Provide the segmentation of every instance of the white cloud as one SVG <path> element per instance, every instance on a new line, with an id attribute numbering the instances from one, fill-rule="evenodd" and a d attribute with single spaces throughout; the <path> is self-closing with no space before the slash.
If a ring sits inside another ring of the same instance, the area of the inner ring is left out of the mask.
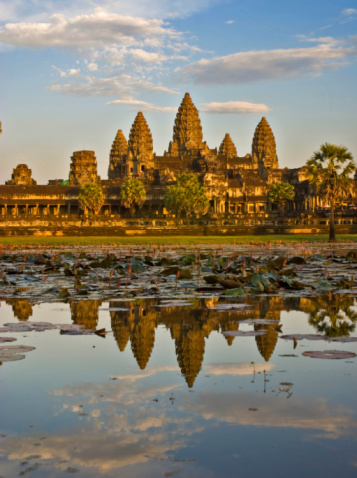
<path id="1" fill-rule="evenodd" d="M 279 78 L 289 78 L 304 75 L 319 75 L 323 70 L 340 67 L 346 64 L 348 59 L 357 55 L 357 49 L 352 47 L 336 48 L 328 44 L 322 44 L 308 48 L 284 49 L 241 52 L 211 59 L 202 59 L 175 71 L 184 79 L 192 78 L 195 83 L 204 85 L 215 84 L 239 84 Z"/>
<path id="2" fill-rule="evenodd" d="M 235 20 L 229 20 L 224 23 L 228 24 L 232 24 L 235 23 Z"/>
<path id="3" fill-rule="evenodd" d="M 68 76 L 72 76 L 77 75 L 80 73 L 80 69 L 69 69 L 67 73 Z"/>
<path id="4" fill-rule="evenodd" d="M 79 48 L 104 46 L 110 44 L 115 44 L 125 46 L 136 45 L 140 42 L 149 43 L 155 39 L 160 43 L 166 38 L 181 36 L 160 19 L 148 19 L 110 13 L 100 8 L 96 8 L 93 13 L 69 17 L 59 13 L 52 15 L 50 21 L 39 23 L 30 22 L 8 23 L 0 29 L 0 42 L 16 46 L 36 48 L 61 47 Z"/>
<path id="5" fill-rule="evenodd" d="M 317 38 L 307 36 L 305 35 L 298 35 L 298 39 L 299 38 L 303 41 L 313 43 L 324 44 L 332 47 L 337 46 L 343 44 L 343 42 L 334 38 L 329 36 L 323 37 L 315 37 Z"/>
<path id="6" fill-rule="evenodd" d="M 158 106 L 148 102 L 134 99 L 135 98 L 124 98 L 108 102 L 109 105 L 126 105 L 139 106 L 143 111 L 160 112 L 173 112 L 177 111 L 177 107 L 166 107 Z"/>
<path id="7" fill-rule="evenodd" d="M 352 16 L 357 15 L 357 9 L 353 8 L 347 8 L 342 11 L 342 13 L 343 15 L 348 16 Z"/>
<path id="8" fill-rule="evenodd" d="M 147 18 L 151 18 L 158 17 L 163 18 L 186 17 L 192 14 L 209 8 L 221 0 L 172 0 L 169 2 L 166 0 L 137 0 L 133 1 L 121 0 L 76 0 L 75 2 L 72 0 L 48 0 L 44 1 L 34 0 L 0 0 L 0 18 L 4 21 L 17 20 L 25 18 L 31 21 L 37 21 L 58 12 L 71 16 L 89 12 L 98 5 L 115 13 L 119 13 L 124 15 L 141 16 Z"/>
<path id="9" fill-rule="evenodd" d="M 149 63 L 161 63 L 166 60 L 167 60 L 167 56 L 158 52 L 149 52 L 142 49 L 131 49 L 130 52 L 131 56 L 135 59 L 136 59 Z"/>
<path id="10" fill-rule="evenodd" d="M 223 375 L 229 375 L 240 376 L 253 375 L 253 373 L 261 373 L 271 371 L 276 365 L 269 363 L 255 363 L 254 365 L 249 362 L 245 363 L 214 363 L 208 364 L 204 366 L 204 370 L 205 374 L 212 375 L 222 376 Z"/>
<path id="11" fill-rule="evenodd" d="M 87 66 L 88 70 L 92 71 L 96 71 L 98 70 L 98 66 L 97 64 L 92 62 L 93 63 L 89 63 Z"/>
<path id="12" fill-rule="evenodd" d="M 85 96 L 92 97 L 97 96 L 130 98 L 139 91 L 146 91 L 156 93 L 179 94 L 174 90 L 147 80 L 142 80 L 139 76 L 123 73 L 122 74 L 103 77 L 98 77 L 91 75 L 77 77 L 75 82 L 68 82 L 61 84 L 54 84 L 47 89 L 50 91 L 84 97 Z M 59 71 L 62 78 L 68 76 L 68 74 L 55 67 L 54 68 Z"/>
<path id="13" fill-rule="evenodd" d="M 76 54 L 75 67 L 65 71 L 61 68 L 53 67 L 59 74 L 60 78 L 67 81 L 50 86 L 48 90 L 70 94 L 84 96 L 136 96 L 144 91 L 174 94 L 178 93 L 162 84 L 162 79 L 167 77 L 167 63 L 177 61 L 188 61 L 188 57 L 181 53 L 186 52 L 191 55 L 196 53 L 195 47 L 187 42 L 184 34 L 175 30 L 167 23 L 159 18 L 151 18 L 137 17 L 109 12 L 101 8 L 96 8 L 92 13 L 73 16 L 67 16 L 62 13 L 55 13 L 48 21 L 8 23 L 0 28 L 0 46 L 38 49 L 49 48 L 62 50 L 67 49 Z M 92 74 L 86 76 L 80 75 L 79 64 Z"/>
<path id="14" fill-rule="evenodd" d="M 230 101 L 226 102 L 214 102 L 206 103 L 202 104 L 201 110 L 208 113 L 218 113 L 222 114 L 226 113 L 231 114 L 262 113 L 270 111 L 270 108 L 264 104 L 258 104 L 242 101 Z"/>

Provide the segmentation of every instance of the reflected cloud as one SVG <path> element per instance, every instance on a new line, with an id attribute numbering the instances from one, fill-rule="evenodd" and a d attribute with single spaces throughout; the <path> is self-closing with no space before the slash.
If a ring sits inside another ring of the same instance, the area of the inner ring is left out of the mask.
<path id="1" fill-rule="evenodd" d="M 274 364 L 266 363 L 253 363 L 248 362 L 244 363 L 214 363 L 208 364 L 204 366 L 204 372 L 210 375 L 227 375 L 240 376 L 251 375 L 255 372 L 256 373 L 269 372 L 274 368 Z"/>
<path id="2" fill-rule="evenodd" d="M 301 429 L 320 432 L 313 438 L 337 439 L 345 435 L 351 435 L 357 432 L 357 420 L 354 416 L 354 410 L 336 405 L 329 405 L 325 398 L 295 398 L 293 404 L 289 401 L 273 396 L 256 397 L 256 395 L 249 393 L 239 393 L 239 400 L 236 393 L 225 393 L 201 392 L 198 400 L 186 402 L 184 407 L 191 413 L 200 415 L 206 420 L 213 420 L 243 426 Z M 255 413 L 250 412 L 253 406 L 258 409 Z"/>

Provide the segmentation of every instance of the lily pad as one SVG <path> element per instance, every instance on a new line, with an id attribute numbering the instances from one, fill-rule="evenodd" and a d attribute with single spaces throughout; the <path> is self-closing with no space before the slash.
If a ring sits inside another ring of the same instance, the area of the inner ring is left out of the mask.
<path id="1" fill-rule="evenodd" d="M 13 342 L 17 340 L 16 338 L 8 337 L 0 337 L 0 343 L 2 343 Z"/>
<path id="2" fill-rule="evenodd" d="M 345 359 L 352 358 L 357 356 L 357 354 L 353 353 L 353 352 L 334 350 L 326 350 L 324 351 L 306 351 L 301 354 L 304 356 L 313 358 L 328 359 Z"/>
<path id="3" fill-rule="evenodd" d="M 261 336 L 266 334 L 267 333 L 267 329 L 259 329 L 261 330 L 253 331 L 245 331 L 247 332 L 237 330 L 229 331 L 225 331 L 222 333 L 226 336 L 234 336 L 232 337 L 239 336 L 246 336 L 244 337 L 253 336 Z"/>

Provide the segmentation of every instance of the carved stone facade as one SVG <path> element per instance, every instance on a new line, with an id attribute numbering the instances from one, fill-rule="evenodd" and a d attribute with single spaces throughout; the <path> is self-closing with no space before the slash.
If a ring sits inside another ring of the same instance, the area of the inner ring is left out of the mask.
<path id="1" fill-rule="evenodd" d="M 97 173 L 97 163 L 94 151 L 78 151 L 74 152 L 71 158 L 71 163 L 70 167 L 69 180 L 70 185 L 77 185 L 81 186 L 87 183 L 100 183 L 100 178 Z"/>
<path id="2" fill-rule="evenodd" d="M 122 167 L 123 169 L 123 163 L 127 155 L 128 151 L 128 144 L 126 139 L 121 129 L 119 129 L 117 133 L 116 137 L 112 145 L 112 150 L 111 148 L 110 156 L 108 174 L 108 179 L 113 180 L 120 178 L 123 172 Z"/>
<path id="3" fill-rule="evenodd" d="M 276 152 L 276 148 L 275 139 L 269 124 L 264 116 L 256 128 L 253 139 L 252 148 L 252 156 L 253 162 L 259 166 L 264 166 L 268 169 L 278 169 L 278 160 Z"/>
<path id="4" fill-rule="evenodd" d="M 232 158 L 237 157 L 237 151 L 235 146 L 229 134 L 227 133 L 222 141 L 222 142 L 219 149 L 219 155 L 221 155 L 227 157 L 228 159 Z"/>
<path id="5" fill-rule="evenodd" d="M 177 113 L 173 130 L 173 140 L 170 142 L 168 155 L 175 157 L 178 156 L 188 154 L 196 154 L 200 152 L 204 154 L 208 152 L 208 147 L 203 141 L 202 127 L 197 108 L 193 103 L 189 93 L 186 93 L 182 101 Z"/>
<path id="6" fill-rule="evenodd" d="M 19 164 L 15 169 L 14 167 L 13 172 L 10 180 L 6 182 L 6 185 L 24 185 L 26 186 L 31 185 L 35 185 L 38 183 L 33 179 L 32 178 L 32 170 L 28 168 L 29 167 L 25 164 Z"/>
<path id="7" fill-rule="evenodd" d="M 177 181 L 178 176 L 184 172 L 196 173 L 201 184 L 205 186 L 210 203 L 207 217 L 211 220 L 222 217 L 234 220 L 236 224 L 267 224 L 280 219 L 276 206 L 268 201 L 268 192 L 273 183 L 285 181 L 294 185 L 296 194 L 294 200 L 288 203 L 285 212 L 297 224 L 306 224 L 305 214 L 319 212 L 323 215 L 325 203 L 313 193 L 307 180 L 304 168 L 290 169 L 279 169 L 274 135 L 268 122 L 264 116 L 257 126 L 253 135 L 251 153 L 240 157 L 230 134 L 226 134 L 219 147 L 210 148 L 204 140 L 199 113 L 190 96 L 187 92 L 178 109 L 173 128 L 173 137 L 166 152 L 160 157 L 153 152 L 153 138 L 148 124 L 142 112 L 137 114 L 131 128 L 127 141 L 122 130 L 118 130 L 110 152 L 108 172 L 108 180 L 101 180 L 97 172 L 97 163 L 94 151 L 78 151 L 73 153 L 70 166 L 69 181 L 51 180 L 47 186 L 37 186 L 31 175 L 31 170 L 23 164 L 14 169 L 11 180 L 7 181 L 6 186 L 0 186 L 0 216 L 82 215 L 78 202 L 79 186 L 89 182 L 102 184 L 105 201 L 99 214 L 121 217 L 127 213 L 120 203 L 120 189 L 123 181 L 133 177 L 142 181 L 146 189 L 147 199 L 138 214 L 147 217 L 168 216 L 164 203 L 165 189 Z M 357 208 L 357 174 L 350 195 L 343 204 L 349 211 Z"/>

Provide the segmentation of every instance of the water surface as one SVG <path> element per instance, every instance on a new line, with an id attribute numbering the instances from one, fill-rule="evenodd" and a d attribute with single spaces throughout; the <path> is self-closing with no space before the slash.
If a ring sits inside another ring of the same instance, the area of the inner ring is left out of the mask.
<path id="1" fill-rule="evenodd" d="M 57 324 L 81 324 L 87 329 L 106 329 L 106 335 L 63 335 L 57 330 L 1 333 L 18 339 L 12 343 L 36 347 L 22 361 L 2 363 L 1 372 L 1 397 L 2 409 L 1 432 L 1 474 L 5 477 L 26 475 L 35 477 L 62 476 L 75 472 L 77 476 L 186 477 L 253 477 L 268 473 L 278 477 L 311 475 L 355 477 L 357 472 L 356 444 L 357 418 L 356 359 L 324 360 L 302 356 L 303 351 L 335 350 L 357 352 L 357 342 L 332 342 L 324 340 L 299 340 L 294 349 L 294 341 L 282 339 L 281 335 L 314 334 L 355 337 L 356 310 L 355 298 L 345 297 L 261 297 L 227 302 L 216 298 L 179 301 L 154 299 L 103 302 L 96 300 L 44 303 L 32 303 L 26 299 L 13 299 L 1 303 L 1 324 L 45 321 Z M 264 335 L 226 336 L 226 331 L 252 332 Z"/>

